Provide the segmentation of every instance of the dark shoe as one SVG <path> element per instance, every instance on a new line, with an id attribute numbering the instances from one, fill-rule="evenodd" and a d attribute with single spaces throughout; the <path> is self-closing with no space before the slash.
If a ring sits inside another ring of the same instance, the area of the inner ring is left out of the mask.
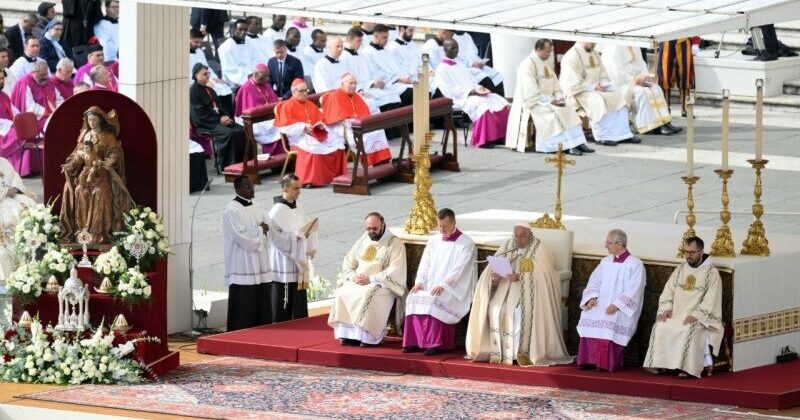
<path id="1" fill-rule="evenodd" d="M 495 148 L 495 144 L 491 142 L 487 143 L 486 143 L 480 146 L 480 148 L 487 149 L 491 149 Z"/>
<path id="2" fill-rule="evenodd" d="M 613 141 L 601 140 L 597 140 L 596 143 L 601 145 L 608 146 L 616 146 L 617 144 L 617 142 Z"/>
<path id="3" fill-rule="evenodd" d="M 438 355 L 443 353 L 443 351 L 441 349 L 437 348 L 430 348 L 432 349 L 427 349 L 424 351 L 424 355 L 429 356 L 433 356 Z"/>
<path id="4" fill-rule="evenodd" d="M 682 117 L 687 118 L 687 116 L 688 116 L 686 111 L 684 109 L 681 113 Z M 696 119 L 696 116 L 693 115 L 693 119 Z"/>
<path id="5" fill-rule="evenodd" d="M 588 147 L 588 145 L 584 144 L 580 144 L 582 145 L 577 146 L 577 149 L 584 153 L 594 153 L 595 151 L 595 150 Z"/>
<path id="6" fill-rule="evenodd" d="M 628 143 L 637 144 L 641 143 L 641 139 L 635 136 L 629 139 L 625 140 L 624 141 Z"/>
<path id="7" fill-rule="evenodd" d="M 675 126 L 670 123 L 672 122 L 669 123 L 667 123 L 663 126 L 665 127 L 671 131 L 672 131 L 673 134 L 681 132 L 684 129 L 680 127 L 675 127 Z"/>
<path id="8" fill-rule="evenodd" d="M 651 133 L 655 134 L 664 135 L 672 135 L 676 133 L 672 131 L 664 125 L 656 129 L 651 131 Z"/>
<path id="9" fill-rule="evenodd" d="M 367 348 L 378 347 L 380 346 L 380 342 L 379 344 L 372 344 L 361 342 L 360 345 L 360 347 Z"/>
<path id="10" fill-rule="evenodd" d="M 595 366 L 593 365 L 578 365 L 578 369 L 581 370 L 594 370 L 595 368 Z"/>
<path id="11" fill-rule="evenodd" d="M 419 347 L 415 346 L 409 346 L 405 347 L 402 347 L 402 350 L 400 350 L 404 353 L 411 353 L 420 352 L 421 350 Z"/>
<path id="12" fill-rule="evenodd" d="M 584 154 L 577 148 L 572 148 L 567 151 L 568 154 L 578 156 L 580 156 Z"/>
<path id="13" fill-rule="evenodd" d="M 360 341 L 351 339 L 340 339 L 340 344 L 346 346 L 358 346 L 362 343 Z"/>

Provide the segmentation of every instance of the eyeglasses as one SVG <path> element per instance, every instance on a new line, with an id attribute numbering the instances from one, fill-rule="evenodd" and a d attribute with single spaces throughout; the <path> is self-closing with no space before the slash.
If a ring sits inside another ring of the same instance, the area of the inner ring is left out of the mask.
<path id="1" fill-rule="evenodd" d="M 702 252 L 702 248 L 701 250 L 693 250 L 683 249 L 684 253 L 690 255 L 692 255 L 697 254 Z"/>
<path id="2" fill-rule="evenodd" d="M 296 89 L 293 91 L 300 93 L 306 93 L 310 90 L 306 88 L 307 89 Z"/>

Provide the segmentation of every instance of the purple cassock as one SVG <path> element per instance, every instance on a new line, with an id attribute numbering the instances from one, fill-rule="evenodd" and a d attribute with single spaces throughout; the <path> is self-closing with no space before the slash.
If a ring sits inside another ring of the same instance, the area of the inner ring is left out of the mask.
<path id="1" fill-rule="evenodd" d="M 69 98 L 73 95 L 74 87 L 72 80 L 63 81 L 54 76 L 50 76 L 49 80 L 56 88 L 63 99 L 65 100 Z"/>
<path id="2" fill-rule="evenodd" d="M 36 82 L 33 72 L 31 72 L 21 78 L 16 82 L 12 91 L 11 99 L 14 106 L 21 112 L 25 112 L 28 108 L 26 95 L 26 91 L 30 89 L 35 103 L 44 108 L 43 112 L 35 112 L 38 119 L 40 132 L 44 133 L 44 127 L 49 117 L 56 107 L 57 101 L 56 86 L 47 80 L 42 86 Z"/>
<path id="3" fill-rule="evenodd" d="M 0 156 L 6 158 L 15 170 L 18 170 L 19 174 L 24 177 L 33 173 L 41 173 L 41 160 L 39 156 L 36 156 L 37 150 L 26 149 L 22 149 L 17 138 L 15 129 L 12 125 L 5 134 L 0 131 Z M 0 120 L 13 121 L 14 114 L 12 102 L 8 95 L 0 90 Z M 3 125 L 9 124 L 5 121 L 2 121 Z"/>
<path id="4" fill-rule="evenodd" d="M 253 82 L 250 76 L 246 82 L 242 84 L 237 93 L 235 99 L 235 109 L 234 116 L 239 117 L 247 110 L 256 107 L 274 103 L 280 100 L 270 85 L 266 82 L 260 85 Z M 267 153 L 271 155 L 277 155 L 285 153 L 281 140 L 266 144 L 262 144 L 262 153 Z"/>
<path id="5" fill-rule="evenodd" d="M 74 83 L 85 82 L 91 86 L 92 84 L 90 79 L 89 74 L 93 66 L 89 61 L 87 63 L 80 67 L 75 74 L 73 79 Z M 109 69 L 110 83 L 108 89 L 110 90 L 117 91 L 118 79 L 110 67 Z"/>

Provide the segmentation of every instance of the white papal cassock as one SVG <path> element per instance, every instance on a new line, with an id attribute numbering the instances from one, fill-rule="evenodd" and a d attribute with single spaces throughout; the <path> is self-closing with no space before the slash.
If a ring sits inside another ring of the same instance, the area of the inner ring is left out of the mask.
<path id="1" fill-rule="evenodd" d="M 557 151 L 559 143 L 563 144 L 563 150 L 568 150 L 586 143 L 580 119 L 575 110 L 569 106 L 556 106 L 551 103 L 553 99 L 564 98 L 554 69 L 534 52 L 521 62 L 518 68 L 513 102 L 510 112 L 505 146 L 525 153 L 528 136 L 528 122 L 531 117 L 535 128 L 535 149 L 539 152 L 548 153 Z"/>
<path id="2" fill-rule="evenodd" d="M 628 139 L 633 137 L 628 124 L 628 111 L 624 98 L 616 86 L 611 83 L 599 57 L 595 51 L 586 52 L 581 43 L 577 43 L 562 57 L 560 81 L 561 87 L 566 96 L 568 105 L 572 106 L 576 109 L 582 109 L 590 121 L 595 140 L 615 142 Z M 598 84 L 609 87 L 612 91 L 602 92 L 595 90 Z"/>
<path id="3" fill-rule="evenodd" d="M 374 101 L 378 107 L 386 105 L 400 102 L 400 95 L 404 90 L 393 89 L 391 85 L 387 83 L 383 89 L 375 87 L 374 82 L 378 80 L 378 76 L 372 73 L 368 58 L 356 51 L 345 48 L 339 60 L 344 63 L 349 71 L 354 74 L 357 80 L 357 89 L 359 92 L 364 91 L 368 96 L 368 103 Z"/>
<path id="4" fill-rule="evenodd" d="M 612 82 L 619 87 L 630 109 L 637 131 L 641 134 L 657 128 L 672 121 L 662 89 L 653 81 L 648 87 L 636 84 L 650 75 L 639 48 L 635 47 L 608 44 L 603 48 L 602 61 Z"/>
<path id="5" fill-rule="evenodd" d="M 406 257 L 404 243 L 387 230 L 379 240 L 373 241 L 366 232 L 359 238 L 344 258 L 341 275 L 337 283 L 328 323 L 333 328 L 336 339 L 350 339 L 369 344 L 380 344 L 385 335 L 388 317 L 395 299 L 403 299 L 406 292 Z M 370 284 L 360 285 L 354 282 L 357 275 L 369 276 Z M 396 311 L 396 320 L 399 326 L 402 321 L 402 312 L 403 306 L 399 300 Z"/>
<path id="6" fill-rule="evenodd" d="M 659 299 L 658 316 L 670 309 L 673 315 L 664 322 L 656 321 L 652 330 L 644 368 L 678 369 L 696 377 L 700 377 L 703 367 L 713 363 L 708 346 L 712 346 L 714 355 L 718 355 L 720 345 L 724 332 L 721 316 L 722 288 L 721 279 L 718 271 L 711 262 L 709 257 L 695 269 L 685 262 L 671 274 Z M 682 324 L 687 316 L 693 316 L 697 321 L 688 325 Z"/>
<path id="7" fill-rule="evenodd" d="M 31 208 L 36 205 L 35 201 L 26 194 L 30 194 L 28 190 L 24 185 L 20 176 L 14 169 L 7 159 L 0 157 L 0 279 L 5 279 L 15 270 L 16 264 L 11 252 L 8 247 L 11 234 L 20 220 L 23 212 L 26 208 Z M 9 197 L 9 190 L 16 189 L 22 192 L 13 197 Z M 5 280 L 0 285 L 0 289 L 5 290 Z"/>

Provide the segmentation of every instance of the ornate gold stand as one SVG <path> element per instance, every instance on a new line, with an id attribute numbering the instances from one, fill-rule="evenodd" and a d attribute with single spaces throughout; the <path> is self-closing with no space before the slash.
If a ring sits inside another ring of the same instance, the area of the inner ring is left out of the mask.
<path id="1" fill-rule="evenodd" d="M 688 212 L 686 216 L 687 229 L 684 233 L 678 250 L 677 257 L 682 258 L 685 256 L 683 248 L 687 239 L 696 235 L 694 228 L 696 221 L 696 217 L 694 213 L 693 185 L 697 183 L 700 177 L 692 176 L 685 176 L 681 178 L 687 186 L 688 191 L 687 200 L 687 204 Z"/>
<path id="2" fill-rule="evenodd" d="M 530 223 L 531 227 L 547 229 L 565 229 L 565 227 L 561 221 L 562 215 L 561 190 L 563 173 L 564 167 L 568 165 L 575 165 L 575 160 L 565 158 L 563 152 L 563 144 L 559 142 L 558 150 L 555 157 L 545 157 L 545 163 L 553 163 L 557 168 L 557 186 L 555 206 L 555 219 L 552 218 L 546 213 L 534 222 Z"/>
<path id="3" fill-rule="evenodd" d="M 764 212 L 763 206 L 761 203 L 762 187 L 761 172 L 769 161 L 762 159 L 753 159 L 748 161 L 755 170 L 756 174 L 755 188 L 754 189 L 755 201 L 752 207 L 752 211 L 755 218 L 748 230 L 748 234 L 742 245 L 743 246 L 740 252 L 743 255 L 770 256 L 769 244 L 765 234 L 765 229 L 763 224 L 760 219 Z"/>
<path id="4" fill-rule="evenodd" d="M 429 132 L 425 134 L 425 143 L 415 154 L 413 158 L 415 163 L 415 175 L 414 179 L 415 189 L 413 196 L 413 205 L 405 225 L 405 231 L 410 234 L 426 234 L 437 226 L 437 215 L 435 205 L 430 190 L 432 183 L 430 175 L 430 167 L 431 165 L 429 152 L 430 144 L 433 134 Z"/>
<path id="5" fill-rule="evenodd" d="M 729 201 L 730 201 L 727 187 L 728 179 L 732 177 L 733 170 L 724 170 L 720 169 L 713 171 L 722 179 L 722 210 L 720 213 L 722 224 L 718 229 L 716 233 L 716 237 L 712 245 L 710 255 L 724 257 L 736 257 L 731 230 L 728 224 L 731 218 L 731 214 L 728 209 Z"/>

